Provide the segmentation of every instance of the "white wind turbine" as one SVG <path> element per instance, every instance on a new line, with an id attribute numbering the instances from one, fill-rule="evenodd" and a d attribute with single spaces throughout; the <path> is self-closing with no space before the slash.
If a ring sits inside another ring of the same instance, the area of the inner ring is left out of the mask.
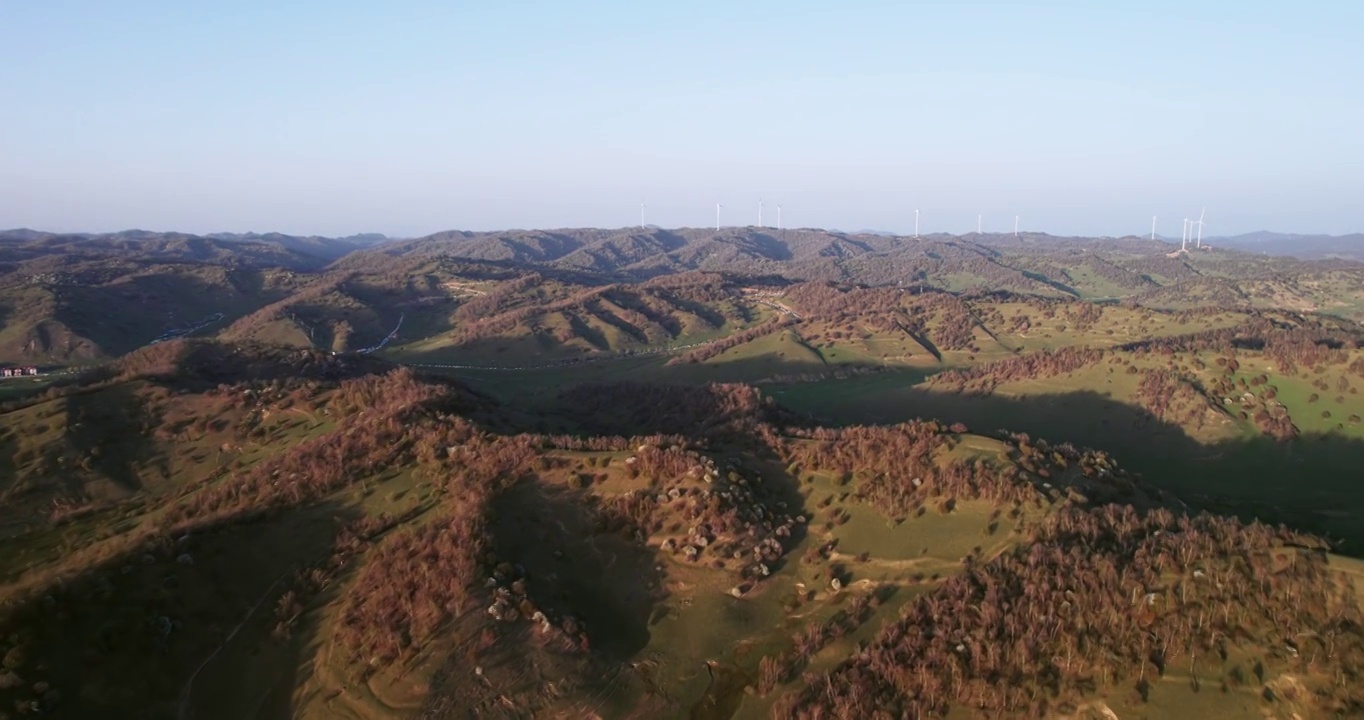
<path id="1" fill-rule="evenodd" d="M 914 237 L 917 238 L 919 237 L 919 228 L 920 210 L 915 208 L 915 226 Z"/>
<path id="2" fill-rule="evenodd" d="M 758 202 L 758 220 L 757 225 L 759 228 L 763 227 L 762 215 L 763 209 L 763 200 L 760 198 Z"/>
<path id="3" fill-rule="evenodd" d="M 1201 237 L 1204 223 L 1203 220 L 1206 211 L 1205 207 L 1200 213 L 1199 219 L 1197 221 L 1197 227 L 1198 225 L 1196 247 L 1201 249 Z"/>
<path id="4" fill-rule="evenodd" d="M 1014 237 L 1017 238 L 1019 234 L 1019 216 L 1017 215 L 1015 216 L 1014 233 Z"/>
<path id="5" fill-rule="evenodd" d="M 1183 229 L 1181 243 L 1181 250 L 1185 250 L 1187 246 L 1187 240 L 1189 236 L 1189 228 L 1190 222 L 1188 218 L 1184 218 L 1183 221 Z"/>
<path id="6" fill-rule="evenodd" d="M 1157 216 L 1153 215 L 1152 219 L 1151 240 L 1154 241 L 1156 233 L 1156 226 Z"/>
<path id="7" fill-rule="evenodd" d="M 645 225 L 645 212 L 646 204 L 642 201 L 639 206 L 640 210 L 640 222 L 639 224 L 641 229 L 644 229 Z"/>
<path id="8" fill-rule="evenodd" d="M 982 234 L 982 224 L 983 214 L 978 214 L 977 234 Z"/>
<path id="9" fill-rule="evenodd" d="M 780 230 L 782 229 L 782 205 L 778 204 L 776 207 L 777 211 L 777 229 Z"/>
<path id="10" fill-rule="evenodd" d="M 722 207 L 721 203 L 717 202 L 715 207 L 716 209 L 716 231 L 718 232 L 720 229 L 720 212 Z"/>

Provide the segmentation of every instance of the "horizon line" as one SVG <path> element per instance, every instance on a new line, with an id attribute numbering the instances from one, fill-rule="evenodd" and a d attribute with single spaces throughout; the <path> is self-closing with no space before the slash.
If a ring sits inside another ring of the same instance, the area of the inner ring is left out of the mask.
<path id="1" fill-rule="evenodd" d="M 667 227 L 647 222 L 643 227 L 636 224 L 613 227 L 597 226 L 513 227 L 477 230 L 453 227 L 415 235 L 392 235 L 378 231 L 360 231 L 343 234 L 296 233 L 275 230 L 216 231 L 200 232 L 180 230 L 158 230 L 136 227 L 105 231 L 84 230 L 64 231 L 38 229 L 26 226 L 0 229 L 0 234 L 33 233 L 57 236 L 110 236 L 128 233 L 171 234 L 210 238 L 215 235 L 256 236 L 276 235 L 299 238 L 340 239 L 363 236 L 381 236 L 387 240 L 415 240 L 445 233 L 487 234 L 521 232 L 610 231 L 628 232 L 641 230 L 722 232 L 726 230 L 759 230 L 777 232 L 822 232 L 854 236 L 867 235 L 896 238 L 917 239 L 912 231 L 903 232 L 871 229 L 850 230 L 815 226 L 778 228 L 767 225 L 724 225 L 718 230 L 710 226 L 684 226 Z M 1151 242 L 1150 233 L 1136 232 L 1118 235 L 1053 234 L 1044 230 L 1019 230 L 1019 236 L 1047 237 L 1061 239 L 1119 240 L 1130 238 Z M 1360 231 L 1339 234 L 1291 232 L 1263 229 L 1230 235 L 1206 236 L 1204 241 L 1267 234 L 1294 237 L 1341 238 L 1364 234 Z M 941 236 L 957 238 L 998 236 L 1014 237 L 1014 230 L 956 232 L 940 230 L 919 232 L 917 238 Z M 1156 233 L 1156 241 L 1164 240 L 1174 242 L 1172 236 Z"/>

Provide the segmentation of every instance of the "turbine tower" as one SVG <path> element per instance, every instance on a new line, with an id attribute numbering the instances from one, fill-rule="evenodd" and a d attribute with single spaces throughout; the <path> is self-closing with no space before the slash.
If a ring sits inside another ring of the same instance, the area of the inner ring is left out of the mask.
<path id="1" fill-rule="evenodd" d="M 919 226 L 920 210 L 915 208 L 915 226 L 914 237 L 917 238 L 919 237 Z"/>
<path id="2" fill-rule="evenodd" d="M 982 234 L 982 222 L 983 214 L 978 214 L 977 234 Z"/>
<path id="3" fill-rule="evenodd" d="M 758 202 L 758 220 L 757 225 L 759 228 L 763 227 L 762 215 L 763 209 L 763 200 L 760 198 Z"/>
<path id="4" fill-rule="evenodd" d="M 1189 233 L 1189 228 L 1190 222 L 1188 218 L 1184 218 L 1183 221 L 1183 230 L 1181 242 L 1181 250 L 1186 250 Z"/>
<path id="5" fill-rule="evenodd" d="M 715 207 L 716 209 L 716 231 L 718 232 L 720 229 L 720 212 L 722 207 L 721 203 L 717 202 Z"/>
<path id="6" fill-rule="evenodd" d="M 1153 215 L 1152 219 L 1151 240 L 1154 241 L 1156 233 L 1156 226 L 1157 216 Z"/>
<path id="7" fill-rule="evenodd" d="M 640 206 L 640 229 L 645 229 L 645 212 L 646 204 L 641 201 Z"/>
<path id="8" fill-rule="evenodd" d="M 1197 233 L 1197 238 L 1196 247 L 1201 249 L 1201 237 L 1204 223 L 1203 220 L 1206 211 L 1205 207 L 1200 213 L 1197 223 L 1198 228 Z"/>
<path id="9" fill-rule="evenodd" d="M 1015 216 L 1014 233 L 1014 237 L 1017 238 L 1019 234 L 1019 216 L 1017 215 Z"/>

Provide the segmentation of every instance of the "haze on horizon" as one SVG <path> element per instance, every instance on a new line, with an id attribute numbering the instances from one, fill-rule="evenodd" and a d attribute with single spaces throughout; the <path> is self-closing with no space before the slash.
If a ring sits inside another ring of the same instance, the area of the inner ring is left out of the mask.
<path id="1" fill-rule="evenodd" d="M 116 3 L 74 0 L 0 6 L 0 227 L 104 232 L 135 227 L 193 232 L 260 231 L 337 235 L 374 231 L 410 237 L 440 230 L 633 225 L 644 201 L 650 225 L 705 227 L 722 201 L 725 225 L 753 224 L 761 197 L 773 222 L 780 202 L 788 225 L 912 231 L 914 207 L 923 209 L 922 232 L 970 232 L 983 212 L 986 231 L 1010 231 L 1017 213 L 1024 228 L 1060 234 L 1144 234 L 1157 214 L 1162 235 L 1178 237 L 1180 220 L 1208 207 L 1207 236 L 1262 230 L 1339 234 L 1363 230 L 1364 148 L 1356 125 L 1364 112 L 1364 50 L 1357 42 L 1364 6 L 1350 2 L 1244 3 L 1229 11 L 1170 2 L 1122 3 L 1118 8 L 1063 1 L 1038 10 L 1008 3 L 752 2 L 741 8 L 710 1 L 661 7 L 625 2 L 349 5 L 305 1 L 286 8 L 258 0 L 211 7 L 163 1 Z"/>

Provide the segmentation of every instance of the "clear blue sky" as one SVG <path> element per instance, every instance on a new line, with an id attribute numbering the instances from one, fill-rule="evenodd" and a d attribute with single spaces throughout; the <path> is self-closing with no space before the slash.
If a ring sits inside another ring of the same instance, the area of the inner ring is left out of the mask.
<path id="1" fill-rule="evenodd" d="M 804 2 L 351 2 L 12 0 L 0 4 L 0 227 L 103 231 L 128 228 L 346 234 L 365 230 L 411 236 L 448 229 L 634 225 L 643 199 L 651 224 L 705 226 L 723 201 L 726 225 L 754 223 L 758 198 L 783 206 L 787 225 L 909 230 L 920 207 L 924 231 L 967 232 L 983 212 L 987 230 L 1010 230 L 1016 213 L 1028 229 L 1087 234 L 1146 233 L 1154 213 L 1163 233 L 1178 236 L 1180 219 L 1207 207 L 1209 235 L 1263 229 L 1342 233 L 1364 228 L 1364 2 Z"/>

